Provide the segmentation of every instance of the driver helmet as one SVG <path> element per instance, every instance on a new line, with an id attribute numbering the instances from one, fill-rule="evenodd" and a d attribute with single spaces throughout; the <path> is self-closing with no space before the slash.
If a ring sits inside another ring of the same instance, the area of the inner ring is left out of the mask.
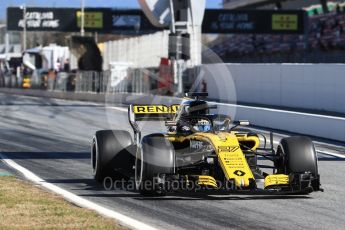
<path id="1" fill-rule="evenodd" d="M 196 124 L 193 125 L 193 129 L 200 132 L 207 132 L 211 130 L 211 126 L 210 121 L 203 119 L 199 120 L 198 120 Z"/>

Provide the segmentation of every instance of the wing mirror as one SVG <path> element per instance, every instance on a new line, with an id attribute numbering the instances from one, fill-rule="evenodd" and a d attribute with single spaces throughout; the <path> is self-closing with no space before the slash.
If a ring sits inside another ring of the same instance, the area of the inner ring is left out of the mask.
<path id="1" fill-rule="evenodd" d="M 250 124 L 251 123 L 247 120 L 239 120 L 238 123 L 239 121 L 239 125 L 244 126 L 249 126 Z"/>
<path id="2" fill-rule="evenodd" d="M 250 124 L 251 123 L 247 120 L 238 120 L 240 121 L 235 121 L 233 122 L 234 126 L 229 130 L 232 130 L 238 127 L 239 126 L 249 126 Z"/>

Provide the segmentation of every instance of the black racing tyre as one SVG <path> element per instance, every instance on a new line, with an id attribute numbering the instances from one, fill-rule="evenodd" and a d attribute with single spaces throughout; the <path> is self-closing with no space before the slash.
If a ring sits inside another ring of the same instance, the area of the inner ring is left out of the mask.
<path id="1" fill-rule="evenodd" d="M 165 195 L 165 190 L 161 183 L 157 180 L 158 176 L 169 174 L 173 174 L 175 169 L 175 152 L 171 142 L 166 139 L 163 134 L 151 134 L 143 138 L 141 144 L 141 148 L 137 149 L 135 165 L 135 177 L 136 189 L 143 195 Z"/>
<path id="2" fill-rule="evenodd" d="M 4 77 L 2 76 L 0 76 L 0 87 L 5 87 L 4 81 Z"/>
<path id="3" fill-rule="evenodd" d="M 130 150 L 133 146 L 133 142 L 130 133 L 126 131 L 118 130 L 100 130 L 102 131 L 97 131 L 93 139 L 91 150 L 91 163 L 93 171 L 93 175 L 96 181 L 103 182 L 104 178 L 108 177 L 117 178 L 122 175 L 116 171 L 117 167 L 126 167 L 132 168 L 134 164 L 134 153 L 131 153 Z"/>
<path id="4" fill-rule="evenodd" d="M 276 168 L 277 166 L 278 173 L 290 174 L 291 173 L 301 173 L 310 172 L 314 178 L 318 178 L 318 170 L 317 157 L 314 145 L 310 139 L 306 137 L 295 136 L 293 137 L 283 138 L 280 143 L 277 149 L 277 153 L 280 158 L 276 163 Z"/>

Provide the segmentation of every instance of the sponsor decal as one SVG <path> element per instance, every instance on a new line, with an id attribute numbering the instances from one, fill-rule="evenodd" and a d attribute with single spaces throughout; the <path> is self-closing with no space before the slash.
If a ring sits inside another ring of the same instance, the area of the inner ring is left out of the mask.
<path id="1" fill-rule="evenodd" d="M 35 11 L 31 11 L 33 12 L 27 12 L 25 16 L 26 18 L 26 26 L 28 29 L 33 28 L 58 28 L 60 24 L 60 20 L 56 18 L 53 11 L 41 12 Z M 18 27 L 24 28 L 24 19 L 20 19 L 18 23 Z"/>
<path id="2" fill-rule="evenodd" d="M 103 27 L 103 13 L 101 12 L 84 12 L 84 26 L 85 28 L 102 29 Z M 81 26 L 81 19 L 82 13 L 81 11 L 77 11 L 77 24 L 80 29 Z"/>
<path id="3" fill-rule="evenodd" d="M 221 152 L 234 152 L 236 151 L 241 147 L 237 146 L 219 146 L 218 149 L 219 154 Z"/>
<path id="4" fill-rule="evenodd" d="M 207 120 L 199 120 L 196 125 L 210 125 L 210 122 Z"/>
<path id="5" fill-rule="evenodd" d="M 294 14 L 273 14 L 272 17 L 272 29 L 275 30 L 298 30 L 298 15 Z"/>
<path id="6" fill-rule="evenodd" d="M 308 20 L 305 11 L 301 10 L 282 10 L 278 11 L 274 10 L 260 10 L 256 11 L 250 10 L 240 10 L 218 9 L 207 9 L 205 12 L 204 20 L 202 24 L 202 33 L 235 33 L 247 33 L 270 34 L 287 34 L 291 33 L 298 34 L 303 34 L 305 29 L 305 20 Z"/>
<path id="7" fill-rule="evenodd" d="M 140 15 L 113 15 L 112 18 L 112 22 L 113 26 L 118 27 L 130 27 L 140 26 L 141 24 L 141 19 Z"/>
<path id="8" fill-rule="evenodd" d="M 190 143 L 190 148 L 195 149 L 201 149 L 203 146 L 203 142 L 199 141 L 197 141 L 191 140 Z"/>
<path id="9" fill-rule="evenodd" d="M 136 114 L 167 114 L 176 113 L 179 107 L 179 105 L 166 106 L 164 105 L 135 105 L 137 106 L 133 106 L 133 112 Z"/>

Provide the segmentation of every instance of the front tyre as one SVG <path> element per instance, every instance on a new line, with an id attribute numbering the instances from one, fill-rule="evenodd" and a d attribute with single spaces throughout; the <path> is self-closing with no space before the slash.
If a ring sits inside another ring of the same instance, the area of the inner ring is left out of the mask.
<path id="1" fill-rule="evenodd" d="M 280 143 L 277 149 L 278 160 L 276 163 L 276 168 L 278 169 L 278 173 L 282 173 L 288 175 L 292 173 L 302 174 L 307 172 L 311 173 L 312 177 L 312 183 L 311 185 L 315 191 L 320 190 L 320 184 L 318 171 L 318 167 L 317 156 L 314 145 L 310 138 L 298 136 L 283 138 Z"/>

